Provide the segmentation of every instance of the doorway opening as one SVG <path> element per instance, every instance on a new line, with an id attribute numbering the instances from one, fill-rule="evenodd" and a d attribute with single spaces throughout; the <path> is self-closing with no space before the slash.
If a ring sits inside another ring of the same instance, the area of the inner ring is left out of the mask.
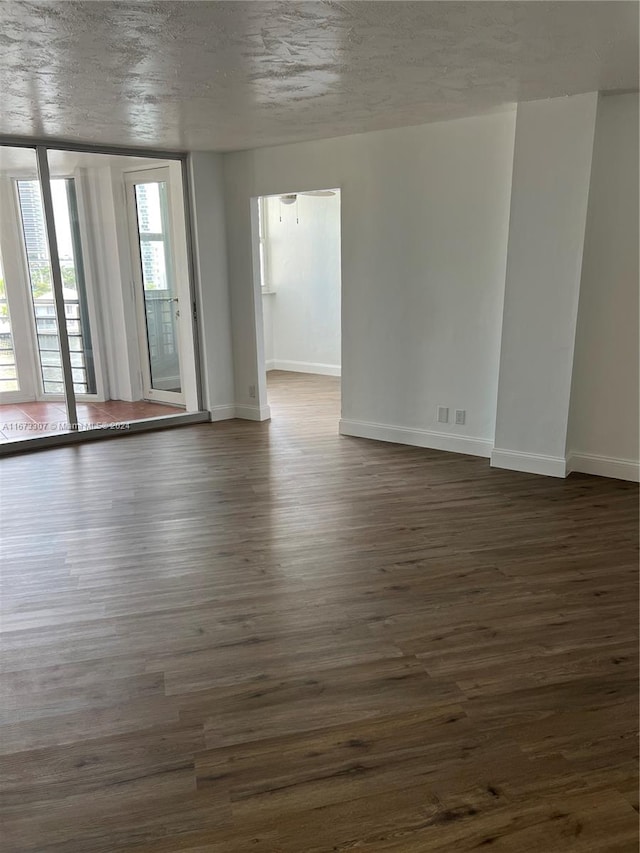
<path id="1" fill-rule="evenodd" d="M 262 326 L 263 353 L 260 362 L 265 373 L 267 397 L 272 417 L 277 420 L 279 411 L 301 407 L 300 417 L 304 417 L 304 400 L 322 398 L 335 402 L 338 419 L 341 377 L 341 200 L 339 189 L 333 188 L 261 197 L 257 199 L 257 226 L 254 230 L 254 258 L 259 269 L 258 284 L 262 312 L 258 319 Z"/>

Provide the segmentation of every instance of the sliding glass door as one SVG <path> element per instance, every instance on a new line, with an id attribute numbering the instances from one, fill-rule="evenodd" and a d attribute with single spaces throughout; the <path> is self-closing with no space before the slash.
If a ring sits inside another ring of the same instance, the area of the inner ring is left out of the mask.
<path id="1" fill-rule="evenodd" d="M 0 453 L 7 443 L 45 435 L 116 429 L 143 422 L 181 419 L 205 420 L 200 411 L 191 271 L 183 186 L 183 163 L 178 156 L 162 158 L 132 154 L 0 145 Z"/>
<path id="2" fill-rule="evenodd" d="M 40 388 L 43 395 L 64 395 L 64 380 L 61 356 L 60 337 L 58 333 L 51 266 L 49 260 L 45 223 L 40 196 L 40 185 L 37 179 L 17 179 L 15 183 L 20 212 L 21 234 L 30 287 L 30 298 L 36 335 Z M 74 391 L 81 394 L 95 393 L 95 375 L 84 284 L 82 251 L 77 226 L 77 206 L 74 180 L 70 178 L 50 180 L 64 306 Z"/>
<path id="3" fill-rule="evenodd" d="M 48 232 L 38 158 L 35 149 L 1 147 L 0 152 L 0 249 L 1 264 L 0 295 L 0 441 L 21 440 L 68 431 L 73 428 L 73 399 L 70 406 L 62 369 L 62 348 L 59 321 L 62 314 L 56 309 L 51 254 L 52 233 Z"/>

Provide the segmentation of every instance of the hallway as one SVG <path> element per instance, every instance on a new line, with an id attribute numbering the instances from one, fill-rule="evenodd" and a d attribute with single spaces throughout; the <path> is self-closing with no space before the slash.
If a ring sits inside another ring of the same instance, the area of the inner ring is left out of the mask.
<path id="1" fill-rule="evenodd" d="M 171 429 L 5 458 L 1 464 L 3 715 L 0 733 L 3 842 L 11 853 L 246 853 L 325 853 L 348 850 L 446 853 L 492 846 L 503 851 L 635 851 L 637 826 L 637 484 L 576 474 L 565 480 L 491 469 L 486 459 L 338 436 L 340 379 L 272 371 L 269 375 L 270 422 L 229 421 Z"/>

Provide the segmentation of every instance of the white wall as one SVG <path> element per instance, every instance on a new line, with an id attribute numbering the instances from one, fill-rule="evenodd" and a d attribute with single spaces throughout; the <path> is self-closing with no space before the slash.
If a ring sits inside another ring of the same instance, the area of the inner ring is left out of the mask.
<path id="1" fill-rule="evenodd" d="M 342 433 L 491 456 L 492 465 L 564 477 L 570 469 L 638 479 L 638 170 L 637 97 L 589 94 L 521 104 L 515 112 L 225 155 L 224 164 L 236 399 L 257 417 L 265 417 L 266 388 L 259 375 L 267 332 L 263 334 L 262 307 L 250 245 L 257 196 L 336 186 L 342 190 Z M 467 409 L 465 426 L 436 423 L 436 406 Z"/>
<path id="2" fill-rule="evenodd" d="M 342 192 L 342 431 L 488 455 L 493 441 L 512 164 L 515 113 L 508 113 L 231 154 L 224 156 L 236 398 L 241 405 L 252 405 L 249 389 L 257 385 L 259 407 L 267 391 L 260 383 L 255 329 L 257 312 L 261 327 L 262 299 L 255 291 L 251 251 L 250 197 L 339 186 Z M 466 409 L 466 425 L 436 424 L 437 404 Z"/>
<path id="3" fill-rule="evenodd" d="M 200 308 L 199 324 L 204 404 L 214 420 L 231 417 L 235 414 L 232 352 L 231 345 L 231 320 L 228 288 L 224 196 L 221 155 L 209 152 L 193 152 L 189 159 L 191 179 L 191 211 L 197 284 Z"/>
<path id="4" fill-rule="evenodd" d="M 518 104 L 517 113 L 506 280 L 493 465 L 564 476 L 573 353 L 596 112 L 597 94 L 591 94 Z"/>
<path id="5" fill-rule="evenodd" d="M 295 205 L 283 205 L 279 197 L 264 198 L 263 205 L 267 287 L 275 293 L 263 296 L 263 313 L 265 336 L 265 357 L 267 368 L 339 375 L 341 362 L 340 341 L 340 198 L 337 190 L 336 195 L 329 197 L 298 195 Z"/>
<path id="6" fill-rule="evenodd" d="M 581 471 L 638 480 L 639 397 L 638 353 L 639 349 L 638 324 L 639 239 L 638 202 L 639 171 L 638 164 L 638 94 L 600 97 L 598 107 L 578 315 L 571 398 L 569 435 L 570 467 Z"/>

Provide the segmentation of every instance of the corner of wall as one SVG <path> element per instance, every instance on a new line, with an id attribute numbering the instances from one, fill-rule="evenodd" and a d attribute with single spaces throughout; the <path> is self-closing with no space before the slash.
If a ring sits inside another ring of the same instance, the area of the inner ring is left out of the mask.
<path id="1" fill-rule="evenodd" d="M 640 463 L 636 460 L 632 460 L 608 457 L 585 453 L 571 452 L 567 459 L 567 474 L 574 472 L 634 482 L 640 482 Z"/>
<path id="2" fill-rule="evenodd" d="M 563 477 L 567 474 L 566 452 L 577 315 L 593 157 L 598 93 L 519 104 L 516 122 L 509 231 L 496 416 L 495 445 L 490 462 L 493 466 Z"/>
<path id="3" fill-rule="evenodd" d="M 240 419 L 263 422 L 270 419 L 271 417 L 270 407 L 267 405 L 235 405 L 235 417 Z"/>
<path id="4" fill-rule="evenodd" d="M 194 268 L 200 310 L 198 320 L 198 335 L 202 366 L 202 381 L 205 405 L 212 415 L 219 409 L 227 410 L 234 405 L 234 370 L 231 335 L 231 320 L 227 247 L 225 202 L 221 155 L 214 152 L 192 152 L 188 159 L 190 206 Z"/>
<path id="5" fill-rule="evenodd" d="M 490 463 L 491 467 L 542 475 L 563 478 L 569 473 L 565 457 L 558 457 L 522 452 L 511 451 L 494 447 L 491 452 Z"/>
<path id="6" fill-rule="evenodd" d="M 568 467 L 572 471 L 638 482 L 639 462 L 638 384 L 639 172 L 638 93 L 599 96 L 579 301 L 578 306 L 567 438 Z"/>

